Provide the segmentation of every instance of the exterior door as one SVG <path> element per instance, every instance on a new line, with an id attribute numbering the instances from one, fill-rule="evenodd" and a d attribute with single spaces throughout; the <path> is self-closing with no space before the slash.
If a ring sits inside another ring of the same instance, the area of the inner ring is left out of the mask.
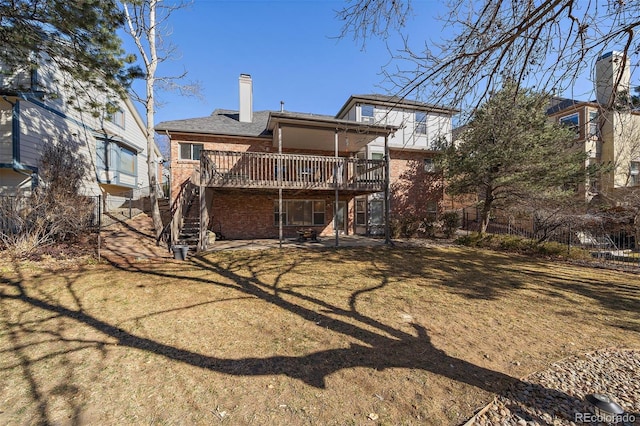
<path id="1" fill-rule="evenodd" d="M 345 201 L 338 201 L 338 209 L 336 219 L 336 227 L 340 234 L 344 234 L 346 230 L 347 218 L 347 209 Z"/>
<path id="2" fill-rule="evenodd" d="M 369 203 L 369 213 L 368 217 L 369 221 L 369 233 L 373 235 L 380 235 L 384 234 L 384 200 L 380 199 L 372 199 Z"/>

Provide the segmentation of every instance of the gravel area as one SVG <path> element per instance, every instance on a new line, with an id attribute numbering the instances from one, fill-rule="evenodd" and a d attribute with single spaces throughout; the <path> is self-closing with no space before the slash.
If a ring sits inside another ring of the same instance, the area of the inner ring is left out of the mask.
<path id="1" fill-rule="evenodd" d="M 504 393 L 467 423 L 469 425 L 508 425 L 527 426 L 540 425 L 621 424 L 640 425 L 640 350 L 607 349 L 569 358 L 553 363 L 549 369 L 528 376 Z M 625 414 L 610 423 L 598 422 L 603 418 L 596 415 L 593 406 L 584 400 L 587 394 L 600 394 L 608 396 L 625 410 Z"/>

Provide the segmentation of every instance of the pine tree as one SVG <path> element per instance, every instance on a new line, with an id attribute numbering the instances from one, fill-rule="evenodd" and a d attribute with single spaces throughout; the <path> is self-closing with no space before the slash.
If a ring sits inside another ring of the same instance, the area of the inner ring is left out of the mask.
<path id="1" fill-rule="evenodd" d="M 36 56 L 56 63 L 57 67 L 78 81 L 87 83 L 99 89 L 110 89 L 122 94 L 132 79 L 139 75 L 138 68 L 126 66 L 136 58 L 125 53 L 121 46 L 121 41 L 115 31 L 124 24 L 124 15 L 114 0 L 87 0 L 79 1 L 57 0 L 0 0 L 0 61 L 2 72 L 8 74 L 18 70 L 37 66 Z"/>
<path id="2" fill-rule="evenodd" d="M 550 200 L 574 196 L 577 186 L 586 181 L 585 161 L 588 155 L 580 145 L 575 144 L 575 133 L 550 121 L 544 112 L 549 100 L 545 95 L 517 88 L 515 84 L 509 82 L 477 110 L 459 140 L 445 148 L 439 158 L 447 181 L 447 192 L 452 195 L 477 194 L 481 210 L 481 233 L 486 231 L 492 209 L 506 207 L 528 199 L 546 197 Z"/>

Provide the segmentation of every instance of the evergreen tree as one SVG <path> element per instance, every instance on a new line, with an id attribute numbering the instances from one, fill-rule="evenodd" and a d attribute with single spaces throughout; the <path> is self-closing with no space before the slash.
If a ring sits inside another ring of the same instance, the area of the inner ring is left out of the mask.
<path id="1" fill-rule="evenodd" d="M 585 161 L 588 155 L 575 140 L 575 132 L 550 122 L 545 113 L 549 97 L 528 90 L 518 89 L 514 83 L 508 81 L 504 87 L 477 110 L 466 128 L 455 142 L 445 148 L 439 158 L 447 183 L 447 192 L 453 195 L 477 194 L 481 210 L 481 232 L 486 232 L 491 210 L 498 207 L 503 208 L 528 199 L 545 197 L 551 201 L 574 196 L 578 185 L 586 182 L 587 172 L 592 170 L 585 170 Z"/>
<path id="2" fill-rule="evenodd" d="M 121 46 L 121 41 L 115 31 L 124 24 L 124 17 L 115 0 L 86 0 L 80 1 L 58 0 L 0 0 L 0 61 L 3 73 L 9 74 L 17 70 L 37 67 L 36 55 L 48 61 L 54 61 L 59 68 L 77 80 L 88 84 L 99 89 L 111 89 L 123 94 L 131 79 L 139 74 L 137 67 L 126 67 L 136 58 L 125 53 Z"/>

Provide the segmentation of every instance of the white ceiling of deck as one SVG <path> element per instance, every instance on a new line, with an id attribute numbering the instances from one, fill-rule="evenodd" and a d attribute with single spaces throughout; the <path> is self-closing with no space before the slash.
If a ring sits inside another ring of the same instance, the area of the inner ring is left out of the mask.
<path id="1" fill-rule="evenodd" d="M 338 134 L 338 148 L 340 153 L 351 152 L 356 152 L 378 137 L 388 135 L 398 129 L 393 126 L 380 126 L 335 119 L 324 116 L 314 117 L 307 115 L 301 116 L 291 113 L 272 113 L 267 127 L 273 132 L 273 147 L 278 148 L 278 124 L 282 131 L 282 142 L 283 148 L 291 149 L 312 150 L 335 152 L 335 135 Z"/>

